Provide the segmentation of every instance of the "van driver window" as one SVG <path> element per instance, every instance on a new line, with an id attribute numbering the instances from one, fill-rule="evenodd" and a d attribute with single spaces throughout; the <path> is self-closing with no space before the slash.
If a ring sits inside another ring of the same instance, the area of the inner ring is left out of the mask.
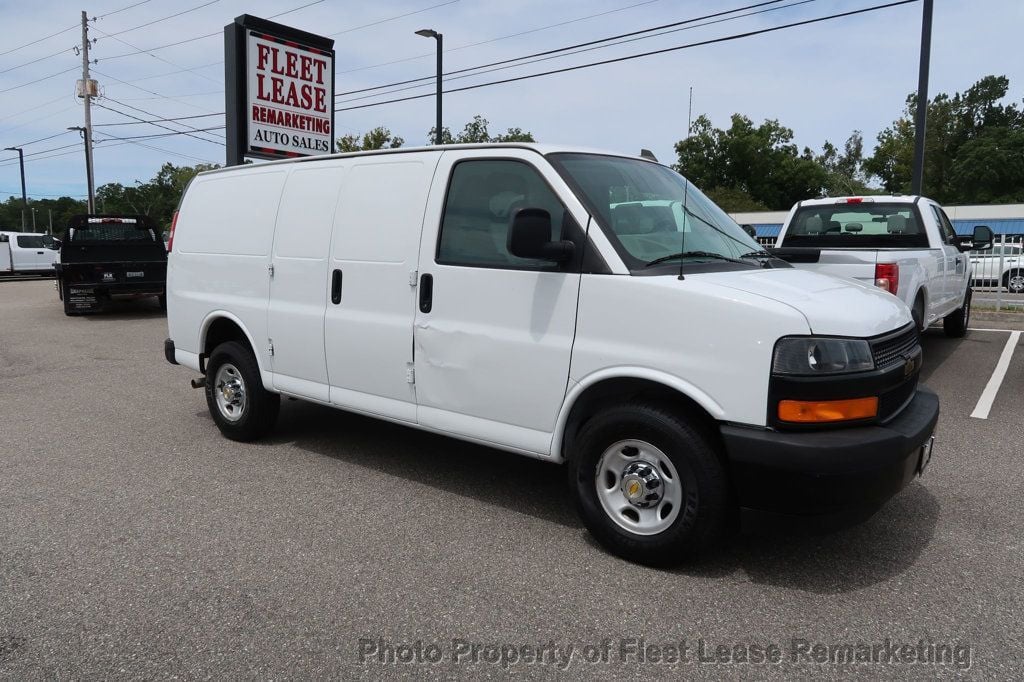
<path id="1" fill-rule="evenodd" d="M 508 232 L 516 212 L 523 208 L 542 208 L 551 215 L 552 241 L 562 239 L 561 234 L 565 208 L 537 171 L 525 163 L 508 160 L 471 160 L 458 163 L 453 171 L 448 190 L 437 252 L 437 263 L 483 267 L 558 270 L 558 263 L 516 257 L 507 251 Z"/>

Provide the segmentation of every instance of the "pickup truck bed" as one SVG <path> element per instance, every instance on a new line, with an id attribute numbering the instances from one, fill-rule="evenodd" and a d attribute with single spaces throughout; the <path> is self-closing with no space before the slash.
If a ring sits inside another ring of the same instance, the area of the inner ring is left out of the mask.
<path id="1" fill-rule="evenodd" d="M 92 216 L 73 217 L 61 250 L 60 261 L 56 266 L 59 293 L 66 314 L 71 315 L 100 311 L 105 302 L 116 297 L 137 297 L 156 296 L 163 308 L 165 303 L 167 256 L 165 248 L 149 218 L 145 216 Z"/>

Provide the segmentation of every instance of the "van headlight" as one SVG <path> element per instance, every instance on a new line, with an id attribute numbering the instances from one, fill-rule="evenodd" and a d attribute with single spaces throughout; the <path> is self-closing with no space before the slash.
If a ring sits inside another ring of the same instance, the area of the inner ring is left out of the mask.
<path id="1" fill-rule="evenodd" d="M 773 362 L 773 372 L 777 374 L 810 376 L 845 373 L 874 370 L 874 363 L 870 346 L 866 340 L 858 339 L 799 337 L 780 338 L 775 347 Z"/>

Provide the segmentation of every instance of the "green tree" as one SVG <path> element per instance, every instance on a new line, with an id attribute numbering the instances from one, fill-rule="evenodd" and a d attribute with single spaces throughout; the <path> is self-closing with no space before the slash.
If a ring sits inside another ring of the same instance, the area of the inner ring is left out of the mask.
<path id="1" fill-rule="evenodd" d="M 193 177 L 200 172 L 218 167 L 217 165 L 199 164 L 195 166 L 175 166 L 170 163 L 164 163 L 154 178 L 146 182 L 136 180 L 134 184 L 126 186 L 119 183 L 107 183 L 96 189 L 96 210 L 101 213 L 116 214 L 122 213 L 147 215 L 153 219 L 162 231 L 169 229 L 173 214 L 184 190 Z"/>
<path id="2" fill-rule="evenodd" d="M 984 76 L 963 93 L 939 93 L 928 103 L 923 186 L 923 193 L 943 203 L 1003 203 L 1024 201 L 1024 111 L 1015 103 L 1003 104 L 1009 88 L 1009 80 L 1004 76 Z M 873 155 L 865 161 L 864 169 L 879 178 L 885 190 L 892 192 L 910 192 L 912 175 L 915 126 L 916 94 L 911 93 L 907 98 L 902 116 L 881 132 Z"/>
<path id="3" fill-rule="evenodd" d="M 772 209 L 785 209 L 802 199 L 818 196 L 827 185 L 828 174 L 807 149 L 802 156 L 793 142 L 793 131 L 783 126 L 776 120 L 767 120 L 759 126 L 743 115 L 733 114 L 728 130 L 715 128 L 707 117 L 702 114 L 693 124 L 690 136 L 674 145 L 678 158 L 675 168 L 707 192 L 722 198 L 725 210 L 747 210 L 747 206 L 762 206 Z"/>
<path id="4" fill-rule="evenodd" d="M 51 215 L 54 233 L 62 233 L 71 216 L 86 212 L 86 202 L 72 197 L 38 199 L 28 198 L 28 209 L 25 213 L 25 227 L 27 231 L 33 231 L 33 208 L 35 211 L 36 231 L 44 232 L 48 231 Z M 21 195 L 10 197 L 0 205 L 0 230 L 21 231 L 22 221 L 22 204 Z"/>
<path id="5" fill-rule="evenodd" d="M 492 136 L 489 132 L 489 121 L 478 114 L 471 121 L 466 124 L 461 132 L 454 136 L 448 127 L 442 127 L 442 144 L 473 143 L 524 142 L 532 142 L 536 141 L 531 133 L 520 128 L 508 128 L 505 133 Z M 435 136 L 436 127 L 432 127 L 428 134 L 428 143 L 433 143 Z"/>
<path id="6" fill-rule="evenodd" d="M 400 148 L 404 143 L 403 138 L 395 135 L 386 127 L 379 126 L 363 134 L 347 134 L 337 140 L 337 152 L 350 152 L 392 148 Z"/>
<path id="7" fill-rule="evenodd" d="M 826 173 L 824 188 L 825 193 L 831 196 L 844 195 L 858 195 L 870 193 L 875 190 L 868 186 L 866 173 L 864 172 L 863 139 L 861 131 L 855 130 L 846 141 L 842 151 L 828 141 L 823 144 L 822 153 L 813 158 Z M 811 152 L 805 149 L 804 157 L 811 157 Z"/>

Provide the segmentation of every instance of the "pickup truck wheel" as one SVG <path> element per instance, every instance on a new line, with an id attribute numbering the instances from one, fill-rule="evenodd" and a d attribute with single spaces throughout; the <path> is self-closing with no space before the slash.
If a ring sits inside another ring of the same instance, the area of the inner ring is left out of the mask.
<path id="1" fill-rule="evenodd" d="M 1004 277 L 1003 280 L 1004 287 L 1011 293 L 1024 293 L 1024 271 L 1020 270 L 1009 271 Z"/>
<path id="2" fill-rule="evenodd" d="M 160 294 L 158 297 L 158 303 L 160 311 L 167 311 L 167 301 L 166 294 Z"/>
<path id="3" fill-rule="evenodd" d="M 912 318 L 916 326 L 916 328 L 919 332 L 923 331 L 924 325 L 924 297 L 919 293 L 911 310 Z"/>
<path id="4" fill-rule="evenodd" d="M 639 404 L 611 408 L 594 415 L 581 429 L 570 457 L 569 476 L 576 507 L 585 525 L 597 540 L 610 551 L 628 560 L 650 565 L 671 565 L 696 556 L 721 537 L 727 522 L 728 493 L 725 474 L 712 439 L 688 420 L 669 408 Z"/>
<path id="5" fill-rule="evenodd" d="M 225 342 L 215 348 L 207 365 L 205 392 L 209 411 L 222 434 L 229 439 L 246 442 L 256 440 L 265 435 L 272 429 L 278 414 L 281 397 L 264 389 L 256 360 L 248 348 L 236 342 Z"/>
<path id="6" fill-rule="evenodd" d="M 969 325 L 972 299 L 972 291 L 969 287 L 965 293 L 963 305 L 952 313 L 946 316 L 943 320 L 944 333 L 948 336 L 954 338 L 960 338 L 965 336 Z"/>

